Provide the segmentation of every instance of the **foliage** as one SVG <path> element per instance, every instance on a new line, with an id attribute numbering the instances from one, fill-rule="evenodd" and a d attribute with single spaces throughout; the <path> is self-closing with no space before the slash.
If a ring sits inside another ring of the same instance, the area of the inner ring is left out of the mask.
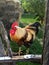
<path id="1" fill-rule="evenodd" d="M 30 49 L 29 53 L 32 54 L 42 54 L 42 45 L 41 47 L 40 42 L 41 41 L 35 40 L 31 46 Z M 11 47 L 14 52 L 17 52 L 19 47 L 18 46 L 16 43 L 12 43 L 11 41 Z M 27 53 L 26 52 L 26 49 L 28 49 L 24 46 L 22 46 L 23 54 Z"/>
<path id="2" fill-rule="evenodd" d="M 41 30 L 40 30 L 37 35 L 38 38 L 41 39 L 39 38 L 43 39 L 43 33 L 45 33 Z"/>
<path id="3" fill-rule="evenodd" d="M 38 15 L 35 19 L 33 14 L 25 14 L 23 15 L 22 16 L 22 17 L 20 21 L 27 24 L 37 22 L 35 21 L 39 21 L 38 18 L 39 18 Z"/>
<path id="4" fill-rule="evenodd" d="M 17 44 L 16 43 L 11 41 L 10 44 L 10 45 L 12 49 L 12 51 L 16 52 L 20 49 L 17 48 L 19 48 Z"/>
<path id="5" fill-rule="evenodd" d="M 40 17 L 38 18 L 41 20 L 43 20 L 45 12 L 45 0 L 21 0 L 22 4 L 22 6 L 25 12 L 31 13 L 35 13 L 33 14 Z"/>
<path id="6" fill-rule="evenodd" d="M 26 65 L 42 65 L 38 63 L 32 63 L 28 61 L 27 62 L 23 61 L 25 62 L 17 62 L 17 65 L 23 65 L 21 64 Z"/>
<path id="7" fill-rule="evenodd" d="M 22 6 L 24 9 L 24 11 L 25 9 L 27 13 L 30 9 L 29 5 L 30 7 L 30 5 L 29 1 L 25 0 L 21 0 L 22 4 Z"/>
<path id="8" fill-rule="evenodd" d="M 34 41 L 30 48 L 30 53 L 33 54 L 42 54 L 42 46 L 40 45 L 40 41 L 36 40 L 34 40 Z"/>

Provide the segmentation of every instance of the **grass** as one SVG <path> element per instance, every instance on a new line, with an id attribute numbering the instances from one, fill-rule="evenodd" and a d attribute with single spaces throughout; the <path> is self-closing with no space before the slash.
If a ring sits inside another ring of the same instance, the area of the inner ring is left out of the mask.
<path id="1" fill-rule="evenodd" d="M 21 18 L 21 22 L 29 24 L 30 23 L 32 23 L 38 21 L 37 19 L 39 18 L 37 16 L 35 19 L 31 16 L 30 18 L 28 14 L 27 17 L 23 17 Z"/>
<path id="2" fill-rule="evenodd" d="M 38 40 L 34 40 L 33 44 L 30 46 L 30 48 L 29 53 L 32 54 L 42 54 L 42 46 L 41 46 L 39 41 Z M 9 43 L 11 44 L 12 51 L 17 52 L 19 47 L 16 43 L 13 42 Z M 22 46 L 23 53 L 25 54 L 26 53 L 26 49 L 28 49 L 24 46 Z"/>
<path id="3" fill-rule="evenodd" d="M 43 40 L 43 33 L 45 33 L 41 30 L 40 30 L 37 35 L 37 36 L 40 40 L 41 37 Z"/>
<path id="4" fill-rule="evenodd" d="M 23 61 L 25 62 L 17 62 L 17 65 L 40 65 L 42 64 L 36 63 L 27 62 Z"/>
<path id="5" fill-rule="evenodd" d="M 30 18 L 21 18 L 21 21 L 25 23 L 31 23 L 37 21 L 36 19 Z"/>
<path id="6" fill-rule="evenodd" d="M 40 45 L 40 41 L 39 41 L 35 39 L 33 43 L 30 48 L 30 54 L 42 54 L 42 46 Z"/>
<path id="7" fill-rule="evenodd" d="M 42 46 L 40 44 L 40 40 L 39 42 L 36 38 L 36 41 L 35 39 L 32 45 L 31 45 L 30 49 L 29 53 L 30 51 L 30 54 L 42 54 Z M 21 22 L 22 22 L 27 24 L 36 22 L 37 20 L 38 22 L 37 18 L 38 20 L 38 17 L 34 19 L 32 15 L 28 16 L 30 15 L 24 15 L 23 17 L 22 15 Z M 17 65 L 42 65 L 38 63 L 26 62 L 17 62 Z M 11 45 L 11 47 L 14 52 L 17 52 L 19 47 L 16 43 L 12 42 L 10 43 Z M 39 38 L 43 38 L 43 32 L 40 30 L 37 36 Z M 25 54 L 27 48 L 24 46 L 22 46 L 23 53 Z M 23 26 L 22 23 L 21 26 Z"/>

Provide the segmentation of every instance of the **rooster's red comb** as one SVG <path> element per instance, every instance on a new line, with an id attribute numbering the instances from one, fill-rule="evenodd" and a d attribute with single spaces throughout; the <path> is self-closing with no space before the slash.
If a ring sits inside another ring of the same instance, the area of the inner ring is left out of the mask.
<path id="1" fill-rule="evenodd" d="M 16 21 L 12 24 L 11 28 L 14 28 L 15 26 L 19 26 L 19 23 Z"/>

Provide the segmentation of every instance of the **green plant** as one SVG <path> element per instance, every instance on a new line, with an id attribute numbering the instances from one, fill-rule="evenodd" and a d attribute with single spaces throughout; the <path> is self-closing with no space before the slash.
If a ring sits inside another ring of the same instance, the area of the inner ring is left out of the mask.
<path id="1" fill-rule="evenodd" d="M 34 63 L 27 61 L 28 62 L 23 61 L 25 62 L 17 62 L 17 65 L 42 65 L 39 63 Z"/>

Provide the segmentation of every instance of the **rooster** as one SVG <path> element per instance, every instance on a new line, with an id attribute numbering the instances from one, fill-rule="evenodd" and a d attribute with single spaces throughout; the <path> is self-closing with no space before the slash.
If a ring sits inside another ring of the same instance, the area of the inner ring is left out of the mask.
<path id="1" fill-rule="evenodd" d="M 21 52 L 21 45 L 23 45 L 27 47 L 28 49 L 26 50 L 26 54 L 30 53 L 29 52 L 29 49 L 30 45 L 34 42 L 31 41 L 34 41 L 37 34 L 38 34 L 39 28 L 41 25 L 39 22 L 36 22 L 28 25 L 23 28 L 19 27 L 18 22 L 14 22 L 11 27 L 10 32 L 10 39 L 15 42 L 20 46 L 19 49 L 19 56 Z"/>

